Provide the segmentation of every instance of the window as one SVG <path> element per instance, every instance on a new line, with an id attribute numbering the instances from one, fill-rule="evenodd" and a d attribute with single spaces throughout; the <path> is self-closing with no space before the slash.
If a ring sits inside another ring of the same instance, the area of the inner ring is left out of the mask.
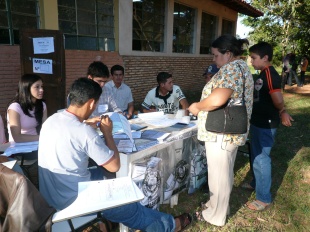
<path id="1" fill-rule="evenodd" d="M 58 0 L 59 25 L 59 29 L 63 31 L 65 38 L 65 48 L 69 49 L 92 50 L 115 51 L 114 26 L 113 0 Z"/>
<path id="2" fill-rule="evenodd" d="M 210 54 L 211 52 L 211 45 L 212 43 L 215 39 L 216 35 L 217 21 L 217 17 L 203 12 L 202 15 L 201 29 L 200 48 L 200 54 Z"/>
<path id="3" fill-rule="evenodd" d="M 222 35 L 227 34 L 234 35 L 235 32 L 234 27 L 234 22 L 223 19 L 222 22 Z"/>
<path id="4" fill-rule="evenodd" d="M 35 29 L 39 28 L 39 13 L 38 0 L 0 0 L 0 44 L 9 44 L 13 45 L 15 44 L 19 44 L 19 28 L 26 28 Z"/>
<path id="5" fill-rule="evenodd" d="M 132 50 L 145 51 L 162 52 L 164 48 L 164 36 L 165 14 L 165 0 L 145 0 L 133 2 L 133 33 Z"/>
<path id="6" fill-rule="evenodd" d="M 192 8 L 176 3 L 174 3 L 174 12 L 173 33 L 173 52 L 180 53 L 192 53 L 193 51 L 193 40 L 194 28 L 195 10 Z"/>

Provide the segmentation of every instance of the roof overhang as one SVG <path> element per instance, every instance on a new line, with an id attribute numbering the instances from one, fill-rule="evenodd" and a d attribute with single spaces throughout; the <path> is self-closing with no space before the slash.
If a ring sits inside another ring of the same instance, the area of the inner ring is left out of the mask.
<path id="1" fill-rule="evenodd" d="M 229 8 L 238 12 L 239 13 L 253 17 L 259 17 L 264 15 L 264 13 L 260 11 L 253 7 L 244 0 L 212 0 L 223 5 Z"/>

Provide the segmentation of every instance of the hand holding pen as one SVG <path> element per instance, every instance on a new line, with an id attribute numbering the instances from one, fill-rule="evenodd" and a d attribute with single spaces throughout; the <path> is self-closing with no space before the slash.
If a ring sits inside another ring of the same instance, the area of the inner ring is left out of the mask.
<path id="1" fill-rule="evenodd" d="M 112 134 L 113 124 L 112 120 L 110 119 L 108 115 L 102 115 L 100 116 L 100 120 L 101 121 L 97 122 L 97 127 L 101 129 L 100 130 L 104 135 L 104 136 L 108 134 Z"/>

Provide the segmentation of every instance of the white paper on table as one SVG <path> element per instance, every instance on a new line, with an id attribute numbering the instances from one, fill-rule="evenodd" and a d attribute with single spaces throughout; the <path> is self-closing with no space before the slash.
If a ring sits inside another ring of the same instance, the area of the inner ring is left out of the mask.
<path id="1" fill-rule="evenodd" d="M 90 214 L 92 213 L 99 212 L 103 210 L 135 202 L 142 200 L 144 196 L 130 177 L 123 177 L 119 178 L 99 181 L 78 182 L 78 194 L 77 198 L 71 205 L 64 209 L 60 211 L 55 213 L 53 217 L 53 223 L 58 222 L 72 218 Z"/>
<path id="2" fill-rule="evenodd" d="M 167 118 L 167 117 L 164 113 L 163 111 L 159 111 L 157 112 L 143 113 L 139 113 L 138 116 L 138 118 L 140 118 L 145 121 L 146 120 L 152 120 L 157 119 L 155 120 L 162 119 Z"/>
<path id="3" fill-rule="evenodd" d="M 133 152 L 133 150 L 134 144 L 129 140 L 120 140 L 117 146 L 118 151 L 120 152 L 129 153 Z"/>
<path id="4" fill-rule="evenodd" d="M 13 155 L 11 154 L 24 153 L 28 153 L 33 151 L 38 150 L 38 141 L 33 141 L 35 142 L 29 142 L 19 143 L 11 142 L 10 146 L 4 151 L 3 155 L 8 157 L 9 156 Z"/>
<path id="5" fill-rule="evenodd" d="M 141 138 L 145 139 L 156 140 L 158 140 L 160 142 L 162 141 L 170 135 L 170 133 L 163 132 L 154 130 L 146 130 L 142 132 Z"/>
<path id="6" fill-rule="evenodd" d="M 114 112 L 108 112 L 110 113 L 106 113 L 103 115 L 108 115 L 112 121 L 113 123 L 113 127 L 112 134 L 121 133 L 125 133 L 131 141 L 133 144 L 134 142 L 132 135 L 130 124 L 128 120 L 121 114 Z"/>
<path id="7" fill-rule="evenodd" d="M 115 134 L 114 133 L 113 138 L 118 139 L 129 139 L 129 138 L 125 133 L 121 133 L 119 134 Z M 142 135 L 141 131 L 132 131 L 132 138 L 134 139 L 141 138 L 141 133 Z"/>

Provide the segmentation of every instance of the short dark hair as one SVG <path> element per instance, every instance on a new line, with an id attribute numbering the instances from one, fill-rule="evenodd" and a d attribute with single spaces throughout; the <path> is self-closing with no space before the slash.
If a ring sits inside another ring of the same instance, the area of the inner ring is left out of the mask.
<path id="1" fill-rule="evenodd" d="M 215 40 L 213 41 L 212 46 L 213 48 L 217 48 L 218 49 L 220 53 L 224 54 L 225 52 L 230 51 L 234 56 L 238 56 L 242 54 L 244 50 L 243 47 L 244 44 L 249 44 L 248 40 L 246 39 L 238 39 L 235 37 L 231 35 L 226 34 L 219 37 Z"/>
<path id="2" fill-rule="evenodd" d="M 109 77 L 109 70 L 107 66 L 103 63 L 99 61 L 93 61 L 89 66 L 87 71 L 87 75 L 90 75 L 92 77 Z"/>
<path id="3" fill-rule="evenodd" d="M 172 75 L 172 74 L 167 73 L 169 72 L 159 72 L 157 76 L 157 80 L 158 84 L 162 83 L 166 83 L 167 79 L 173 76 Z"/>
<path id="4" fill-rule="evenodd" d="M 272 45 L 266 42 L 260 42 L 250 47 L 249 50 L 250 53 L 254 53 L 260 56 L 260 58 L 263 58 L 266 54 L 268 57 L 268 61 L 272 61 L 273 55 L 273 50 Z"/>
<path id="5" fill-rule="evenodd" d="M 70 105 L 74 105 L 81 106 L 85 104 L 89 99 L 93 99 L 97 102 L 102 92 L 102 89 L 99 84 L 92 80 L 87 78 L 80 78 L 76 80 L 75 80 L 71 86 L 70 88 L 69 97 Z"/>
<path id="6" fill-rule="evenodd" d="M 114 73 L 114 71 L 122 71 L 122 72 L 124 76 L 124 68 L 120 65 L 114 65 L 113 67 L 112 65 L 111 71 L 111 75 L 115 74 Z"/>

